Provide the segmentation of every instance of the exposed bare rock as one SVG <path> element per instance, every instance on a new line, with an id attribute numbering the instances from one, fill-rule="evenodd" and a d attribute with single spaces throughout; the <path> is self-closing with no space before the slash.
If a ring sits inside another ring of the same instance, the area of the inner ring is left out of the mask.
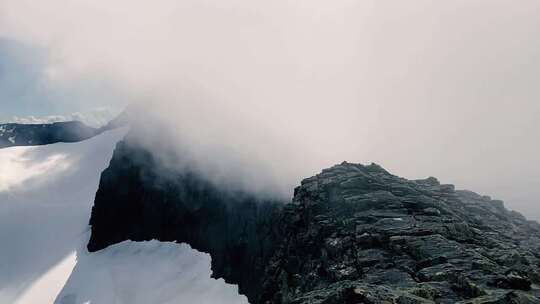
<path id="1" fill-rule="evenodd" d="M 407 180 L 391 174 L 378 165 L 339 164 L 301 182 L 291 203 L 285 204 L 261 200 L 250 194 L 223 190 L 191 172 L 174 172 L 162 167 L 152 154 L 126 142 L 118 145 L 109 168 L 103 174 L 91 218 L 92 234 L 88 249 L 97 250 L 126 239 L 145 240 L 155 238 L 160 240 L 186 242 L 196 249 L 211 253 L 214 276 L 239 285 L 241 292 L 247 295 L 251 303 L 337 304 L 346 303 L 539 303 L 540 263 L 540 225 L 504 208 L 502 202 L 469 191 L 455 190 L 453 185 L 441 184 L 433 177 L 422 180 Z"/>

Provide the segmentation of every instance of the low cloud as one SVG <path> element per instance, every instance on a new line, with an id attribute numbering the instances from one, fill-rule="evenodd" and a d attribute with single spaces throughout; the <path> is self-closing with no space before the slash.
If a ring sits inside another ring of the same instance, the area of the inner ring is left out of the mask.
<path id="1" fill-rule="evenodd" d="M 144 122 L 152 116 L 167 126 L 169 139 L 201 164 L 215 164 L 208 167 L 217 176 L 237 176 L 260 187 L 281 189 L 289 195 L 300 179 L 339 161 L 377 162 L 397 174 L 413 178 L 434 175 L 447 182 L 512 201 L 510 205 L 540 217 L 540 210 L 535 211 L 540 185 L 538 173 L 540 145 L 536 139 L 540 125 L 540 89 L 536 84 L 540 67 L 539 2 L 524 1 L 518 6 L 510 1 L 457 1 L 443 2 L 421 1 L 390 3 L 375 1 L 257 1 L 238 0 L 228 1 L 161 1 L 151 4 L 146 1 L 79 1 L 57 0 L 41 3 L 25 0 L 4 0 L 0 5 L 0 36 L 49 50 L 44 69 L 48 85 L 59 90 L 83 90 L 85 81 L 100 79 L 124 99 L 140 104 L 145 109 L 139 119 Z"/>

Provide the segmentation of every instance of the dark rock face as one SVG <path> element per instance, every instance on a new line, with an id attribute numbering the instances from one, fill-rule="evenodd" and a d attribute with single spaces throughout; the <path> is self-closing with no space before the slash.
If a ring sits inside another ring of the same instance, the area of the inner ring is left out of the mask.
<path id="1" fill-rule="evenodd" d="M 100 130 L 88 126 L 78 121 L 69 121 L 65 122 L 59 122 L 48 124 L 22 124 L 14 123 L 0 124 L 0 148 L 15 146 L 20 146 L 41 145 L 50 144 L 58 142 L 75 142 L 90 138 L 98 134 Z"/>
<path id="2" fill-rule="evenodd" d="M 442 185 L 434 178 L 412 181 L 393 176 L 376 164 L 366 166 L 344 163 L 325 170 L 321 174 L 304 180 L 296 190 L 293 202 L 285 207 L 280 228 L 286 235 L 267 269 L 263 300 L 276 303 L 512 303 L 538 303 L 540 275 L 539 263 L 540 225 L 526 219 L 518 213 L 506 210 L 501 202 L 467 191 L 456 191 L 452 185 Z"/>
<path id="3" fill-rule="evenodd" d="M 128 239 L 138 241 L 156 239 L 163 241 L 175 241 L 188 243 L 197 250 L 210 253 L 212 257 L 213 277 L 224 278 L 227 282 L 239 284 L 240 292 L 254 300 L 261 291 L 263 273 L 277 242 L 274 221 L 279 215 L 279 208 L 284 204 L 271 201 L 264 201 L 245 193 L 224 191 L 191 171 L 176 172 L 159 161 L 150 153 L 132 143 L 127 139 L 117 145 L 110 165 L 102 174 L 90 221 L 92 234 L 88 246 L 89 251 L 95 251 L 115 243 Z"/>
<path id="4" fill-rule="evenodd" d="M 344 303 L 540 303 L 540 225 L 504 208 L 502 202 L 467 191 L 456 191 L 452 185 L 441 184 L 434 178 L 411 181 L 392 175 L 379 166 L 341 163 L 301 182 L 290 205 L 260 201 L 248 194 L 228 192 L 213 185 L 192 172 L 174 172 L 163 167 L 149 152 L 122 141 L 117 147 L 109 168 L 103 172 L 91 218 L 92 234 L 88 249 L 94 251 L 124 240 L 147 240 L 153 238 L 160 240 L 186 242 L 197 249 L 211 254 L 214 276 L 239 285 L 240 292 L 247 295 L 251 303 L 337 304 Z"/>

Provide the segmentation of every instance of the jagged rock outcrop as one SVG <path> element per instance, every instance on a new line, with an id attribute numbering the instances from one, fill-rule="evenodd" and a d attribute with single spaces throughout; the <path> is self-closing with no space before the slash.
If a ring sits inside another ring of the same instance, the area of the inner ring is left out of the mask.
<path id="1" fill-rule="evenodd" d="M 196 249 L 211 253 L 214 276 L 239 285 L 240 292 L 247 295 L 251 303 L 331 304 L 346 303 L 539 303 L 540 261 L 540 225 L 504 208 L 503 203 L 468 191 L 455 190 L 452 185 L 441 184 L 434 178 L 407 180 L 393 175 L 379 166 L 341 163 L 301 182 L 290 204 L 262 201 L 249 194 L 223 190 L 190 171 L 179 172 L 166 168 L 147 151 L 125 141 L 118 144 L 109 168 L 103 172 L 91 218 L 92 234 L 88 247 L 92 252 L 124 240 L 146 240 L 155 238 L 160 240 L 186 242 Z"/>
<path id="2" fill-rule="evenodd" d="M 64 122 L 58 122 L 47 124 L 26 124 L 12 123 L 0 124 L 0 148 L 15 146 L 20 146 L 41 145 L 50 144 L 58 142 L 75 142 L 87 139 L 101 133 L 100 129 L 90 127 L 79 121 L 68 121 Z"/>
<path id="3" fill-rule="evenodd" d="M 277 303 L 477 303 L 538 303 L 540 275 L 539 263 L 540 224 L 528 220 L 518 213 L 504 209 L 502 202 L 467 191 L 456 191 L 452 185 L 441 184 L 434 178 L 410 181 L 393 175 L 374 163 L 368 166 L 343 163 L 305 180 L 295 191 L 293 202 L 284 208 L 280 226 L 284 239 L 267 269 L 262 301 Z"/>

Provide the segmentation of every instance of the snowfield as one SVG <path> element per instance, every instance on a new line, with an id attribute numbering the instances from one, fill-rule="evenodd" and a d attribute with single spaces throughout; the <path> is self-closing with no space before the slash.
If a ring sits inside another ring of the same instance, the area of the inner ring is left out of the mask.
<path id="1" fill-rule="evenodd" d="M 116 129 L 79 143 L 60 143 L 42 146 L 0 148 L 0 303 L 13 303 L 28 304 L 55 303 L 55 298 L 61 293 L 56 302 L 61 304 L 106 303 L 247 303 L 245 297 L 238 295 L 236 286 L 226 284 L 221 280 L 210 279 L 210 257 L 183 244 L 152 242 L 124 242 L 95 253 L 88 253 L 85 246 L 89 236 L 88 222 L 101 172 L 107 167 L 116 143 L 125 135 L 127 129 Z"/>
<path id="2" fill-rule="evenodd" d="M 194 250 L 189 245 L 166 242 L 153 241 L 141 242 L 124 241 L 94 253 L 89 253 L 84 250 L 78 253 L 78 260 L 74 270 L 61 293 L 54 304 L 77 304 L 82 303 L 139 304 L 158 303 L 165 304 L 182 303 L 189 304 L 248 303 L 247 298 L 238 295 L 238 289 L 236 285 L 226 284 L 222 279 L 216 280 L 210 278 L 210 256 Z"/>
<path id="3" fill-rule="evenodd" d="M 101 171 L 105 169 L 111 157 L 116 142 L 122 138 L 127 130 L 115 130 L 79 143 L 59 143 L 45 146 L 15 147 L 0 149 L 0 245 L 0 303 L 16 303 L 16 299 L 25 296 L 26 301 L 19 303 L 52 303 L 69 274 L 54 274 L 55 280 L 45 280 L 51 284 L 37 290 L 33 286 L 56 265 L 74 254 L 75 250 L 80 247 L 81 239 L 85 234 L 93 200 L 98 184 Z M 27 291 L 37 292 L 36 299 L 28 302 Z M 70 262 L 72 269 L 74 259 Z"/>

